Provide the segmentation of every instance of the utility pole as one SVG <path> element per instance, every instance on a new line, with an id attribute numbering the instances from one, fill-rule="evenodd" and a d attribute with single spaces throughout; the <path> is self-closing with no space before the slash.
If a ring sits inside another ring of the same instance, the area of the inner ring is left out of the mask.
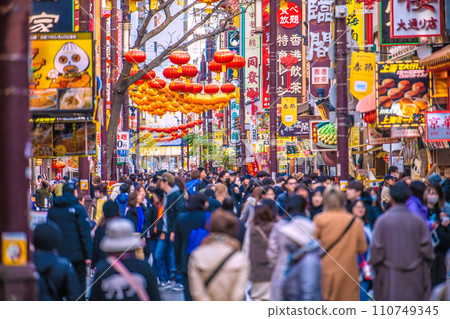
<path id="1" fill-rule="evenodd" d="M 23 233 L 27 236 L 26 251 L 31 240 L 28 222 L 30 187 L 30 176 L 29 159 L 31 152 L 29 133 L 29 34 L 28 30 L 30 10 L 30 0 L 3 0 L 0 6 L 0 28 L 2 32 L 0 39 L 0 90 L 0 137 L 3 149 L 7 151 L 0 158 L 0 184 L 4 186 L 0 194 L 0 237 L 9 232 L 18 232 Z M 0 254 L 0 300 L 14 301 L 19 300 L 37 300 L 37 277 L 35 268 L 28 253 L 28 263 L 22 266 L 4 266 L 5 261 Z"/>
<path id="2" fill-rule="evenodd" d="M 275 180 L 278 169 L 277 158 L 277 103 L 276 80 L 277 58 L 277 44 L 276 40 L 277 28 L 277 22 L 278 0 L 270 0 L 270 22 L 269 33 L 270 37 L 269 60 L 269 91 L 270 97 L 269 120 L 270 160 L 270 168 L 272 176 Z"/>
<path id="3" fill-rule="evenodd" d="M 89 211 L 92 201 L 90 194 L 90 164 L 89 159 L 86 155 L 85 157 L 79 156 L 79 172 L 80 186 L 82 180 L 87 180 L 87 187 L 86 192 L 84 198 L 85 199 L 84 204 L 85 210 Z M 91 1 L 87 0 L 80 1 L 79 20 L 79 32 L 90 32 L 90 2 Z"/>
<path id="4" fill-rule="evenodd" d="M 107 19 L 105 15 L 104 17 L 102 11 L 101 18 L 101 60 L 100 62 L 102 87 L 101 96 L 103 104 L 102 113 L 103 120 L 103 124 L 101 127 L 101 172 L 102 180 L 106 181 L 108 178 L 107 174 L 108 170 L 107 165 L 107 130 L 106 91 L 106 81 L 107 83 L 106 75 L 106 71 L 107 65 L 106 61 L 107 49 L 106 50 L 107 42 L 107 37 L 106 33 L 107 23 Z"/>
<path id="5" fill-rule="evenodd" d="M 117 35 L 117 0 L 112 0 L 111 21 L 111 51 L 110 49 L 111 55 L 111 100 L 115 99 L 113 94 L 118 75 L 117 58 L 117 44 L 118 40 Z M 115 141 L 114 147 L 112 163 L 111 172 L 111 180 L 117 180 L 117 147 Z M 111 105 L 115 105 L 113 101 L 111 101 Z"/>
<path id="6" fill-rule="evenodd" d="M 336 50 L 335 59 L 336 83 L 337 105 L 336 104 L 337 126 L 337 175 L 342 180 L 348 180 L 349 173 L 348 166 L 349 168 L 348 139 L 348 123 L 347 125 L 348 110 L 347 93 L 348 95 L 347 80 L 347 53 L 346 14 L 335 18 L 336 32 Z M 343 6 L 342 9 L 346 10 L 346 0 L 337 0 L 336 12 L 338 12 L 339 6 Z"/>
<path id="7" fill-rule="evenodd" d="M 239 85 L 239 113 L 240 131 L 241 153 L 241 174 L 245 175 L 247 171 L 246 158 L 246 144 L 247 136 L 245 126 L 245 104 L 244 81 L 244 71 L 242 68 L 239 72 L 239 80 L 240 78 Z"/>

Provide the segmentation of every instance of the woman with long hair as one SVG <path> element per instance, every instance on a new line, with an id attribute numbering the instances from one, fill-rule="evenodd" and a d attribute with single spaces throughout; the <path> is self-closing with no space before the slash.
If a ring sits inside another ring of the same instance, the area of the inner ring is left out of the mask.
<path id="1" fill-rule="evenodd" d="M 228 190 L 226 185 L 221 183 L 219 183 L 215 185 L 216 190 L 215 191 L 216 195 L 216 199 L 222 204 L 225 198 L 229 197 Z"/>

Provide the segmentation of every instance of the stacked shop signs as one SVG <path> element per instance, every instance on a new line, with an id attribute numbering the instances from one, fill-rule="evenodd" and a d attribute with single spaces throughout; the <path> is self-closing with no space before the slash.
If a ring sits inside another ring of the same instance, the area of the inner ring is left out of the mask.
<path id="1" fill-rule="evenodd" d="M 440 36 L 442 31 L 441 20 L 441 0 L 392 0 L 391 17 L 391 35 L 395 38 L 403 38 L 423 36 L 429 37 L 432 36 Z"/>
<path id="2" fill-rule="evenodd" d="M 425 123 L 425 112 L 429 110 L 432 104 L 430 93 L 431 85 L 429 73 L 425 72 L 425 67 L 421 67 L 418 62 L 383 62 L 377 63 L 376 74 L 376 90 L 377 112 L 377 126 L 383 127 L 400 126 L 417 126 Z"/>
<path id="3" fill-rule="evenodd" d="M 328 96 L 330 87 L 329 75 L 329 69 L 331 65 L 329 54 L 329 50 L 332 43 L 332 38 L 331 24 L 333 16 L 331 8 L 334 1 L 330 0 L 308 0 L 309 43 L 308 41 L 309 49 L 307 58 L 310 62 L 310 94 L 315 98 L 322 98 Z"/>
<path id="4" fill-rule="evenodd" d="M 245 78 L 245 106 L 250 117 L 250 143 L 255 143 L 257 140 L 257 117 L 258 105 L 261 109 L 260 78 L 260 52 L 261 48 L 260 41 L 260 35 L 255 33 L 255 5 L 251 4 L 247 9 L 244 17 L 245 21 L 245 55 L 246 63 L 244 76 Z"/>
<path id="5" fill-rule="evenodd" d="M 62 118 L 80 114 L 87 116 L 92 116 L 94 109 L 93 85 L 95 77 L 94 73 L 92 32 L 79 32 L 77 33 L 50 33 L 32 34 L 30 38 L 31 48 L 31 62 L 30 69 L 32 74 L 30 80 L 30 111 L 34 117 L 41 115 Z"/>
<path id="6" fill-rule="evenodd" d="M 262 49 L 261 53 L 262 57 L 261 68 L 262 88 L 262 108 L 270 108 L 269 79 L 269 61 L 270 39 L 270 19 L 269 12 L 270 0 L 263 0 L 263 15 L 262 19 L 263 27 L 263 33 L 261 38 L 262 42 Z M 276 50 L 276 48 L 273 49 Z"/>
<path id="7" fill-rule="evenodd" d="M 380 35 L 380 45 L 383 46 L 413 45 L 420 45 L 420 39 L 417 37 L 407 37 L 397 38 L 392 36 L 391 29 L 391 16 L 392 6 L 393 0 L 381 0 L 379 5 L 380 13 L 379 33 Z M 399 1 L 395 0 L 393 1 Z"/>

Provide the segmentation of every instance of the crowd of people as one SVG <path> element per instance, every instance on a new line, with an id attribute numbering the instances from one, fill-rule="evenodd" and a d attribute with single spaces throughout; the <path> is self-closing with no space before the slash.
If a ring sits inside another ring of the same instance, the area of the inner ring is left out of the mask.
<path id="1" fill-rule="evenodd" d="M 255 177 L 224 170 L 219 173 L 209 173 L 200 168 L 191 172 L 172 173 L 165 171 L 149 174 L 122 176 L 110 191 L 98 175 L 92 179 L 91 188 L 92 203 L 85 210 L 84 193 L 78 189 L 78 180 L 70 180 L 54 185 L 40 180 L 37 203 L 44 209 L 49 207 L 47 223 L 39 225 L 34 232 L 34 260 L 39 274 L 39 299 L 44 300 L 161 300 L 160 292 L 169 289 L 184 292 L 184 300 L 271 300 L 275 301 L 324 300 L 328 301 L 355 300 L 450 300 L 450 221 L 450 180 L 434 174 L 424 182 L 399 176 L 397 167 L 390 167 L 380 187 L 367 188 L 359 180 L 349 180 L 346 191 L 341 191 L 336 179 L 330 176 L 281 174 L 274 180 L 262 170 Z M 86 285 L 86 277 L 93 274 L 93 285 Z"/>

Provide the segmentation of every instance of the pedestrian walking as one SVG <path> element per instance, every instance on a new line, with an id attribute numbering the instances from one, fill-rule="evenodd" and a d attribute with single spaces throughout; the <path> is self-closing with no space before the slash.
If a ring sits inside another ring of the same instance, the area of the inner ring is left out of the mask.
<path id="1" fill-rule="evenodd" d="M 321 262 L 322 272 L 322 291 L 323 299 L 327 301 L 356 301 L 360 299 L 359 276 L 359 271 L 357 261 L 357 256 L 367 250 L 367 243 L 363 228 L 363 222 L 350 214 L 345 208 L 345 195 L 341 192 L 337 186 L 329 186 L 324 193 L 324 211 L 316 216 L 313 221 L 316 227 L 315 232 L 315 237 L 320 241 L 325 254 L 322 258 Z"/>
<path id="2" fill-rule="evenodd" d="M 397 301 L 428 300 L 431 287 L 430 269 L 434 256 L 428 229 L 424 221 L 418 216 L 413 214 L 406 208 L 405 203 L 412 193 L 404 182 L 399 182 L 390 189 L 393 206 L 377 220 L 374 227 L 370 261 L 376 273 L 376 278 L 374 282 L 374 298 L 378 301 Z"/>

